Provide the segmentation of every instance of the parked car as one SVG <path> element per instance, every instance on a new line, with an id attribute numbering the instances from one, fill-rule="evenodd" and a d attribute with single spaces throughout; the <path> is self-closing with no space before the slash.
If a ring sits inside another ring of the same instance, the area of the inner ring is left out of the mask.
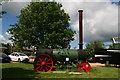
<path id="1" fill-rule="evenodd" d="M 36 57 L 36 55 L 35 54 L 31 54 L 29 57 L 29 61 L 32 62 L 33 62 Z"/>
<path id="2" fill-rule="evenodd" d="M 35 54 L 31 54 L 29 57 L 29 59 L 35 59 L 36 55 L 35 57 Z"/>
<path id="3" fill-rule="evenodd" d="M 29 58 L 26 54 L 18 52 L 14 52 L 10 54 L 9 57 L 10 57 L 12 61 L 24 62 L 28 62 L 29 60 Z"/>
<path id="4" fill-rule="evenodd" d="M 3 62 L 1 63 L 9 62 L 7 63 L 11 62 L 11 58 L 7 55 L 4 53 L 0 52 L 0 63 Z"/>

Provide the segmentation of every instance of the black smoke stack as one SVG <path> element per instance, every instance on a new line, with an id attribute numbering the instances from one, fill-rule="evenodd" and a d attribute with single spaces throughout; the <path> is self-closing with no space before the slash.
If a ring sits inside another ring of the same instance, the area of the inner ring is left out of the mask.
<path id="1" fill-rule="evenodd" d="M 82 19 L 83 21 L 83 10 L 78 10 L 79 14 L 79 49 L 82 50 L 83 48 L 83 32 L 82 28 L 83 24 Z"/>
<path id="2" fill-rule="evenodd" d="M 79 50 L 78 55 L 79 53 L 79 58 L 77 59 L 81 60 L 86 61 L 88 57 L 87 53 L 83 50 L 83 21 L 82 23 L 83 19 L 83 10 L 78 10 L 79 14 Z"/>

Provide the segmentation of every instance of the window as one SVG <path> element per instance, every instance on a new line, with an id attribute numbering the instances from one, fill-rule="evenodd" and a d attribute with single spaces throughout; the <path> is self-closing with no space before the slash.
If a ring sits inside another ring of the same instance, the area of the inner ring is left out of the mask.
<path id="1" fill-rule="evenodd" d="M 18 55 L 22 56 L 26 56 L 26 54 L 21 53 Z"/>
<path id="2" fill-rule="evenodd" d="M 10 55 L 15 56 L 15 54 L 13 53 Z"/>

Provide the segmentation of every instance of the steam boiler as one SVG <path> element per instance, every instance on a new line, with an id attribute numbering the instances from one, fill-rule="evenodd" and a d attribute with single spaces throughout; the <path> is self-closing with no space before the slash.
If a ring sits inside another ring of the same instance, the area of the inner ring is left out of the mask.
<path id="1" fill-rule="evenodd" d="M 70 63 L 68 62 L 73 62 L 73 63 L 78 60 L 78 61 L 81 60 L 82 60 L 82 62 L 78 64 L 78 68 L 77 66 L 78 70 L 82 71 L 80 70 L 86 70 L 84 71 L 89 72 L 91 70 L 91 66 L 90 65 L 86 60 L 88 56 L 87 55 L 84 50 L 82 50 L 83 45 L 83 41 L 82 34 L 83 33 L 82 30 L 82 22 L 83 10 L 79 10 L 78 13 L 79 11 L 79 48 L 78 50 L 72 49 L 38 49 L 36 52 L 36 57 L 34 61 L 34 70 L 37 72 L 48 72 L 52 70 L 54 66 L 57 62 L 66 62 Z"/>

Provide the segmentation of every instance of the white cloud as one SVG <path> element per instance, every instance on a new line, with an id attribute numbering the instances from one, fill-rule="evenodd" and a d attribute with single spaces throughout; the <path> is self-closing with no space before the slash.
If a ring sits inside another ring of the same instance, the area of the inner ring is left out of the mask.
<path id="1" fill-rule="evenodd" d="M 4 44 L 9 43 L 14 43 L 12 41 L 7 39 L 2 35 L 0 35 L 0 43 L 6 43 Z"/>
<path id="2" fill-rule="evenodd" d="M 18 2 L 11 2 L 5 3 L 2 5 L 2 9 L 5 10 L 5 11 L 15 15 L 19 15 L 20 14 L 20 10 L 25 7 L 30 3 L 28 2 L 20 2 L 16 1 Z"/>
<path id="3" fill-rule="evenodd" d="M 71 25 L 77 32 L 79 31 L 78 27 L 79 29 L 78 18 L 78 10 L 82 9 L 84 14 L 83 19 L 84 17 L 83 21 L 84 21 L 83 25 L 84 29 L 83 32 L 84 30 L 84 41 L 86 42 L 90 42 L 96 40 L 101 40 L 105 41 L 106 40 L 110 40 L 110 38 L 118 35 L 118 6 L 113 4 L 112 5 L 110 1 L 108 2 L 68 2 L 70 3 L 66 2 L 62 2 L 63 6 L 63 10 L 64 8 L 66 12 L 69 13 L 69 14 L 71 18 Z"/>
<path id="4" fill-rule="evenodd" d="M 2 41 L 6 39 L 2 36 L 4 35 L 0 35 L 0 40 Z"/>
<path id="5" fill-rule="evenodd" d="M 61 2 L 110 2 L 110 0 L 56 0 L 54 1 Z M 115 0 L 115 2 L 116 2 L 116 1 Z"/>

